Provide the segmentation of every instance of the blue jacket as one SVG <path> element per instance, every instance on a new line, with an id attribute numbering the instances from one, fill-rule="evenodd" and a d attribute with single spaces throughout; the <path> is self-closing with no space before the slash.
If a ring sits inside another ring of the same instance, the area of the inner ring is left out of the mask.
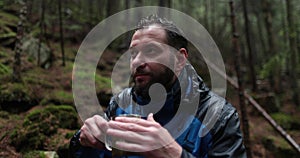
<path id="1" fill-rule="evenodd" d="M 223 98 L 210 91 L 205 85 L 202 80 L 197 74 L 192 66 L 187 64 L 169 93 L 167 94 L 165 102 L 159 111 L 154 114 L 154 119 L 167 129 L 170 133 L 183 148 L 181 158 L 195 157 L 199 158 L 214 157 L 246 157 L 246 153 L 240 129 L 240 121 L 236 109 Z M 132 88 L 128 88 L 112 98 L 106 112 L 108 117 L 115 116 L 126 113 L 138 113 L 145 117 L 151 112 L 151 111 L 142 105 L 150 104 L 149 101 L 145 101 L 134 94 L 134 90 Z M 80 132 L 79 130 L 71 140 L 70 147 L 70 151 L 71 157 L 82 158 L 105 158 L 112 157 L 110 152 L 106 150 L 101 151 L 96 149 L 81 146 L 78 140 Z M 128 155 L 127 158 L 143 158 L 140 156 Z M 154 102 L 151 106 L 155 106 Z"/>

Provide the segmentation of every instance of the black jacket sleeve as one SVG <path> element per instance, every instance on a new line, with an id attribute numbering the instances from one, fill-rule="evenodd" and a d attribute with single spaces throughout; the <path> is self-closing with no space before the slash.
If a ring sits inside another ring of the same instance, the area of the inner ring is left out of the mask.
<path id="1" fill-rule="evenodd" d="M 196 158 L 196 157 L 184 149 L 182 151 L 181 158 Z"/>
<path id="2" fill-rule="evenodd" d="M 223 157 L 233 158 L 231 157 L 238 158 L 245 158 L 246 156 L 246 151 L 243 142 L 242 134 L 240 130 L 240 123 L 237 111 L 230 105 L 228 106 L 224 106 L 223 112 L 224 112 L 220 119 L 221 119 L 220 125 L 216 128 L 213 138 L 212 146 L 211 149 L 208 154 L 208 157 L 220 157 L 225 158 Z"/>

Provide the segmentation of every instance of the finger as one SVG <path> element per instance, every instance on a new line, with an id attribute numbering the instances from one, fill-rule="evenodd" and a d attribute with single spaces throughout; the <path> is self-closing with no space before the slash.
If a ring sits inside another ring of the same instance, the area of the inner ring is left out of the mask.
<path id="1" fill-rule="evenodd" d="M 91 143 L 94 138 L 95 140 L 94 136 L 92 136 L 87 126 L 85 125 L 83 125 L 81 129 L 80 138 L 81 139 L 79 139 L 82 145 L 85 146 L 91 146 L 91 145 L 90 141 Z"/>
<path id="2" fill-rule="evenodd" d="M 90 133 L 97 139 L 103 142 L 104 140 L 104 134 L 107 129 L 107 124 L 106 120 L 104 120 L 101 116 L 97 115 L 93 116 L 95 117 L 90 118 L 85 121 L 84 125 L 88 128 L 89 132 Z"/>
<path id="3" fill-rule="evenodd" d="M 104 146 L 104 144 L 100 141 L 92 134 L 91 133 L 88 128 L 84 125 L 81 129 L 81 132 L 79 140 L 81 144 L 81 145 L 85 146 L 89 146 L 95 148 L 102 149 Z"/>
<path id="4" fill-rule="evenodd" d="M 147 120 L 152 122 L 156 122 L 153 117 L 153 113 L 150 113 L 147 118 Z"/>
<path id="5" fill-rule="evenodd" d="M 160 125 L 159 124 L 155 122 L 155 123 L 151 121 L 138 118 L 126 117 L 116 117 L 115 120 L 117 122 L 132 123 L 138 124 L 145 127 L 156 126 Z"/>
<path id="6" fill-rule="evenodd" d="M 137 132 L 147 132 L 148 130 L 146 125 L 146 127 L 144 126 L 139 125 L 141 124 L 126 122 L 110 121 L 108 124 L 109 128 L 120 130 L 134 131 Z"/>
<path id="7" fill-rule="evenodd" d="M 136 132 L 125 130 L 121 130 L 109 128 L 107 131 L 107 135 L 109 135 L 117 139 L 118 140 L 120 140 L 128 142 L 133 142 L 137 144 L 141 143 L 142 144 L 146 143 L 144 142 L 149 142 L 149 138 L 142 133 L 138 132 Z"/>
<path id="8" fill-rule="evenodd" d="M 131 142 L 123 141 L 116 141 L 115 146 L 116 144 L 116 148 L 124 151 L 137 152 L 144 152 L 152 150 L 147 148 L 142 144 L 130 143 Z"/>

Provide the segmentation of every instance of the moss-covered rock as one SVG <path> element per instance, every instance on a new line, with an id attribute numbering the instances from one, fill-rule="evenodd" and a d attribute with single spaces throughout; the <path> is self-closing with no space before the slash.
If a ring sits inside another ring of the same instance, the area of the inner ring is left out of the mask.
<path id="1" fill-rule="evenodd" d="M 16 113 L 17 113 L 28 110 L 30 108 L 36 104 L 37 104 L 35 99 L 34 98 L 33 93 L 30 88 L 25 85 L 26 84 L 18 83 L 6 83 L 5 85 L 1 85 L 0 88 L 0 109 L 11 112 Z"/>
<path id="2" fill-rule="evenodd" d="M 63 105 L 57 106 L 52 105 L 42 109 L 37 109 L 32 111 L 26 116 L 22 125 L 14 131 L 11 135 L 11 142 L 16 148 L 18 150 L 22 151 L 30 149 L 42 150 L 49 146 L 51 141 L 53 136 L 57 133 L 59 128 L 70 129 L 75 129 L 79 128 L 78 120 L 76 110 L 71 106 L 67 105 Z"/>

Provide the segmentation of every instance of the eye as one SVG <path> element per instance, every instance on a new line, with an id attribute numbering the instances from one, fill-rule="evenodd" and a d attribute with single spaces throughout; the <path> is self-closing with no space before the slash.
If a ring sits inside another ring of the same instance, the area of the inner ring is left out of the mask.
<path id="1" fill-rule="evenodd" d="M 152 46 L 148 46 L 144 48 L 142 52 L 146 55 L 152 55 L 156 54 L 160 52 L 160 49 L 156 48 L 158 47 Z"/>
<path id="2" fill-rule="evenodd" d="M 130 52 L 131 58 L 135 58 L 137 56 L 138 52 L 139 51 L 135 49 L 131 49 Z"/>

